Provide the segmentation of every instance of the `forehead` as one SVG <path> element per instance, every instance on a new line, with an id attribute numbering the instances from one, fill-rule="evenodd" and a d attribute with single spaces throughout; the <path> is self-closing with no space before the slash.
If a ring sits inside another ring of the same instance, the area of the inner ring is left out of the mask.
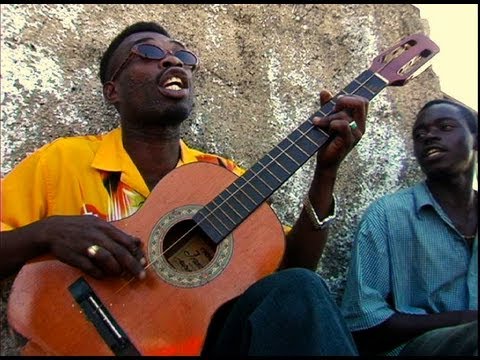
<path id="1" fill-rule="evenodd" d="M 114 59 L 119 57 L 123 57 L 127 55 L 132 47 L 136 44 L 144 42 L 151 42 L 163 47 L 168 50 L 174 47 L 178 47 L 185 48 L 185 46 L 179 41 L 166 36 L 156 32 L 138 32 L 130 35 L 123 40 L 115 51 L 113 57 Z"/>
<path id="2" fill-rule="evenodd" d="M 462 113 L 458 107 L 454 105 L 442 103 L 440 104 L 436 104 L 429 107 L 425 110 L 418 114 L 414 127 L 440 119 L 450 119 L 458 121 L 460 123 L 464 123 L 466 122 L 462 115 Z"/>
<path id="3" fill-rule="evenodd" d="M 126 37 L 119 45 L 115 50 L 112 55 L 108 67 L 110 73 L 113 69 L 118 68 L 122 62 L 126 59 L 129 54 L 132 47 L 136 44 L 145 42 L 149 42 L 157 45 L 167 50 L 174 50 L 174 48 L 185 48 L 185 46 L 179 41 L 166 36 L 161 34 L 157 32 L 150 32 L 146 31 L 144 32 L 140 32 L 134 33 Z"/>

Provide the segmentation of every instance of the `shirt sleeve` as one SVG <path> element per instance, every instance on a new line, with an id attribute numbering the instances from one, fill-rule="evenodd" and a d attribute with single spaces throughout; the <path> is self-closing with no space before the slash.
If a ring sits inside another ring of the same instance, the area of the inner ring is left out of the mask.
<path id="1" fill-rule="evenodd" d="M 26 158 L 21 162 L 8 174 L 1 181 L 0 195 L 1 197 L 1 231 L 11 230 L 28 224 L 41 219 L 46 216 L 48 205 L 48 190 L 50 187 L 48 183 L 48 171 L 45 160 L 43 160 L 43 148 Z"/>
<path id="2" fill-rule="evenodd" d="M 370 328 L 383 322 L 395 313 L 388 303 L 387 299 L 391 291 L 390 270 L 390 258 L 388 248 L 387 226 L 384 209 L 381 202 L 376 202 L 367 209 L 360 223 L 355 236 L 350 264 L 347 276 L 347 281 L 341 304 L 341 310 L 350 330 L 355 331 Z"/>

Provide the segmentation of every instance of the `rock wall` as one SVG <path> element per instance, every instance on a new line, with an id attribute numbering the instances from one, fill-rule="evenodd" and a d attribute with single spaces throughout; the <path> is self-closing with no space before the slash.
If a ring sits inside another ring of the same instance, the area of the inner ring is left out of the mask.
<path id="1" fill-rule="evenodd" d="M 184 128 L 185 140 L 193 147 L 227 156 L 248 168 L 319 108 L 319 92 L 323 89 L 338 92 L 371 64 L 374 57 L 405 35 L 421 32 L 428 34 L 428 25 L 420 18 L 419 11 L 410 4 L 280 4 L 200 5 L 52 4 L 48 5 L 2 4 L 1 9 L 1 170 L 3 177 L 24 157 L 46 143 L 61 136 L 103 132 L 118 126 L 117 114 L 103 102 L 100 82 L 97 76 L 100 58 L 112 38 L 126 26 L 140 20 L 157 21 L 166 27 L 173 36 L 184 42 L 201 56 L 201 66 L 196 79 L 196 108 Z M 388 87 L 370 103 L 367 133 L 343 164 L 336 188 L 339 218 L 330 231 L 330 239 L 317 272 L 324 276 L 337 300 L 341 297 L 355 228 L 365 207 L 378 197 L 418 181 L 422 177 L 411 152 L 410 129 L 416 112 L 428 100 L 443 96 L 437 77 L 430 68 L 403 87 Z M 300 211 L 302 199 L 308 188 L 314 165 L 312 158 L 274 194 L 272 205 L 283 222 L 292 224 Z M 16 354 L 16 347 L 5 320 L 5 309 L 11 278 L 2 282 L 1 355 Z"/>

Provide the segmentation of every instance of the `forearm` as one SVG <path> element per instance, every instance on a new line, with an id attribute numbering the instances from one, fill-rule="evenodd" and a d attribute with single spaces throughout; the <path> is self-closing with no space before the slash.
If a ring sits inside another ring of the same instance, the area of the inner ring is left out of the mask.
<path id="1" fill-rule="evenodd" d="M 328 237 L 328 227 L 321 230 L 315 229 L 312 223 L 304 208 L 303 208 L 298 219 L 289 233 L 286 240 L 286 251 L 281 268 L 300 267 L 316 270 Z M 333 198 L 333 190 L 336 177 L 336 169 L 328 171 L 316 172 L 309 190 L 308 195 L 318 217 L 322 219 L 328 216 L 331 210 Z"/>
<path id="2" fill-rule="evenodd" d="M 478 312 L 473 310 L 467 310 L 463 311 L 453 311 L 435 314 L 415 315 L 396 313 L 384 322 L 372 328 L 360 331 L 353 332 L 353 336 L 362 355 L 382 352 L 390 350 L 428 331 L 444 327 L 457 325 L 475 320 L 478 316 Z"/>
<path id="3" fill-rule="evenodd" d="M 46 247 L 43 241 L 41 240 L 43 232 L 41 228 L 42 226 L 40 222 L 36 222 L 29 225 L 17 229 L 6 231 L 2 231 L 0 234 L 0 242 L 1 246 L 0 257 L 0 278 L 3 278 L 12 274 L 17 271 L 29 260 L 44 253 L 46 251 Z"/>

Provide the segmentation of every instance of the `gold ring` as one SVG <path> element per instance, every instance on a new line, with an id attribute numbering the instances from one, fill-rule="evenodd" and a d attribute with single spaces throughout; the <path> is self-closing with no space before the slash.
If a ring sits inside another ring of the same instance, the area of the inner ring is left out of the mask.
<path id="1" fill-rule="evenodd" d="M 94 257 L 101 248 L 100 246 L 96 245 L 92 245 L 87 248 L 87 252 L 90 257 Z"/>
<path id="2" fill-rule="evenodd" d="M 349 125 L 352 131 L 358 128 L 358 126 L 356 122 L 354 121 L 353 121 L 349 123 Z"/>

